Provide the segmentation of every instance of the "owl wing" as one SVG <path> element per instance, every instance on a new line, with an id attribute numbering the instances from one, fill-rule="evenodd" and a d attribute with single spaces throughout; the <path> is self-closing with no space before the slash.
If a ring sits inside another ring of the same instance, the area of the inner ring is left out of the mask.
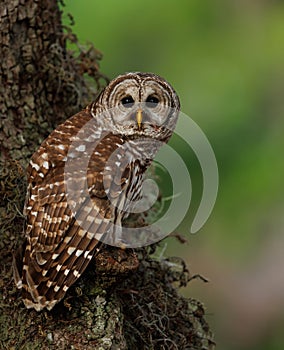
<path id="1" fill-rule="evenodd" d="M 36 251 L 41 252 L 53 251 L 64 235 L 67 231 L 72 221 L 73 217 L 66 198 L 65 177 L 65 164 L 71 140 L 90 118 L 89 114 L 82 111 L 71 118 L 54 130 L 34 154 L 31 159 L 27 170 L 28 188 L 24 210 L 27 220 L 26 235 L 30 243 Z"/>
<path id="2" fill-rule="evenodd" d="M 60 231 L 53 231 L 52 226 L 47 222 L 46 228 L 50 231 L 46 231 L 43 225 L 39 238 L 35 244 L 32 243 L 33 235 L 28 240 L 24 257 L 23 278 L 23 298 L 27 307 L 34 307 L 37 311 L 45 307 L 51 309 L 58 301 L 62 299 L 69 287 L 80 277 L 92 258 L 97 248 L 98 240 L 94 237 L 98 237 L 106 232 L 110 223 L 108 220 L 103 220 L 93 208 L 92 203 L 87 203 L 92 199 L 86 199 L 85 206 L 76 219 L 70 215 L 69 209 L 65 210 L 64 215 L 68 216 L 69 220 L 64 222 L 63 226 L 58 228 L 63 231 L 59 240 L 59 235 L 53 238 L 52 234 Z M 62 213 L 67 202 L 63 200 L 57 204 L 51 203 L 42 208 L 38 212 L 51 213 L 57 222 L 61 218 L 54 213 L 61 211 Z M 89 223 L 89 232 L 85 229 L 86 222 Z M 51 240 L 45 239 L 45 234 L 50 235 Z M 79 223 L 84 220 L 85 224 L 82 228 Z"/>
<path id="3" fill-rule="evenodd" d="M 88 177 L 89 182 L 96 184 L 91 195 L 80 196 L 80 201 L 75 218 L 67 199 L 64 178 L 64 169 L 68 145 L 67 140 L 62 139 L 62 128 L 65 132 L 64 137 L 68 136 L 65 129 L 61 126 L 52 133 L 33 156 L 28 168 L 28 176 L 29 180 L 28 191 L 24 212 L 27 217 L 27 227 L 26 232 L 27 240 L 23 263 L 22 279 L 23 297 L 25 304 L 28 308 L 34 307 L 38 311 L 45 307 L 51 309 L 58 301 L 62 299 L 68 289 L 84 271 L 96 251 L 98 241 L 107 230 L 111 223 L 112 211 L 107 198 L 102 189 L 103 184 L 100 164 L 102 163 L 101 157 L 97 157 L 97 161 L 93 168 L 92 175 Z"/>

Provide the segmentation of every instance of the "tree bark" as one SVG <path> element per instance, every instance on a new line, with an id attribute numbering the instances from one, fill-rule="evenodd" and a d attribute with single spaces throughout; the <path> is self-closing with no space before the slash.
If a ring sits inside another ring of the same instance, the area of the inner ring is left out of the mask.
<path id="1" fill-rule="evenodd" d="M 94 47 L 84 48 L 78 45 L 76 37 L 69 29 L 63 28 L 61 21 L 61 12 L 56 0 L 2 0 L 0 7 L 0 211 L 0 346 L 4 349 L 194 349 L 214 349 L 212 334 L 204 318 L 204 308 L 198 301 L 181 297 L 172 285 L 175 281 L 185 286 L 189 279 L 188 272 L 182 261 L 176 259 L 174 263 L 168 260 L 154 261 L 147 249 L 135 252 L 131 251 L 120 252 L 113 248 L 106 248 L 97 258 L 92 266 L 69 292 L 66 298 L 50 312 L 38 312 L 25 309 L 12 280 L 12 253 L 24 240 L 24 218 L 22 212 L 26 189 L 25 169 L 30 157 L 46 136 L 61 122 L 78 111 L 95 98 L 106 79 L 99 69 L 100 53 Z M 77 46 L 77 52 L 72 52 L 65 47 L 68 40 Z M 137 272 L 129 273 L 135 266 Z M 86 76 L 93 78 L 92 84 Z"/>

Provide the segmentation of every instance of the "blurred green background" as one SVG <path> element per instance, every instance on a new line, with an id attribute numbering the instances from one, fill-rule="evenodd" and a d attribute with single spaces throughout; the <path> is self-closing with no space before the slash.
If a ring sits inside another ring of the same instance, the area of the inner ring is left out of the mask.
<path id="1" fill-rule="evenodd" d="M 190 150 L 177 140 L 172 142 L 179 150 L 189 167 L 193 185 L 193 206 L 188 216 L 179 228 L 179 232 L 187 236 L 188 244 L 180 246 L 172 237 L 164 246 L 166 255 L 180 255 L 186 260 L 192 273 L 200 273 L 210 279 L 209 285 L 195 280 L 182 292 L 187 296 L 194 296 L 206 303 L 207 309 L 207 318 L 216 335 L 219 350 L 247 349 L 254 350 L 283 349 L 284 305 L 284 239 L 283 235 L 284 219 L 284 202 L 283 198 L 284 168 L 284 2 L 279 0 L 202 0 L 154 1 L 107 0 L 103 2 L 95 0 L 66 0 L 63 17 L 66 24 L 70 25 L 69 12 L 73 15 L 75 22 L 74 30 L 81 43 L 92 42 L 104 55 L 101 65 L 102 72 L 111 78 L 128 71 L 150 71 L 165 77 L 174 87 L 180 96 L 183 112 L 189 115 L 205 132 L 213 147 L 219 165 L 220 185 L 218 197 L 213 213 L 204 227 L 196 235 L 189 235 L 188 230 L 201 193 L 201 174 L 198 162 Z"/>

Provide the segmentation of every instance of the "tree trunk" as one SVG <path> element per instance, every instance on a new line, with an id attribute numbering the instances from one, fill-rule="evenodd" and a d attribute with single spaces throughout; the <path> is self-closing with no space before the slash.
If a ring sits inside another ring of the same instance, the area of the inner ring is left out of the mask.
<path id="1" fill-rule="evenodd" d="M 147 249 L 136 252 L 128 251 L 122 253 L 113 248 L 106 249 L 99 255 L 93 265 L 70 291 L 64 301 L 49 312 L 38 312 L 25 309 L 12 280 L 12 253 L 24 240 L 24 218 L 21 214 L 26 190 L 25 169 L 30 157 L 46 136 L 61 122 L 77 112 L 95 98 L 106 78 L 100 73 L 98 63 L 102 55 L 93 47 L 85 48 L 78 44 L 76 53 L 66 50 L 66 41 L 77 44 L 76 36 L 68 29 L 63 29 L 60 10 L 56 0 L 2 0 L 0 9 L 0 183 L 0 348 L 9 349 L 214 349 L 212 335 L 205 320 L 203 307 L 198 301 L 181 297 L 172 285 L 175 280 L 184 285 L 189 281 L 188 272 L 181 261 L 176 259 L 174 263 L 167 260 L 153 261 Z M 129 274 L 130 266 L 138 266 L 137 272 Z M 86 80 L 86 76 L 92 77 L 93 83 Z"/>

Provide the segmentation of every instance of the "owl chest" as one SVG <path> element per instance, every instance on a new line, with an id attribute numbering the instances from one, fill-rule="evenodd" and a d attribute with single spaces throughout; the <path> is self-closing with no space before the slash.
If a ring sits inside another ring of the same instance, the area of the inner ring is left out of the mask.
<path id="1" fill-rule="evenodd" d="M 130 164 L 130 169 L 127 178 L 124 179 L 119 195 L 111 198 L 111 203 L 114 208 L 115 212 L 115 217 L 119 221 L 129 216 L 128 215 L 132 212 L 136 202 L 141 198 L 142 192 L 142 186 L 144 174 L 140 165 L 136 163 L 137 164 Z"/>

